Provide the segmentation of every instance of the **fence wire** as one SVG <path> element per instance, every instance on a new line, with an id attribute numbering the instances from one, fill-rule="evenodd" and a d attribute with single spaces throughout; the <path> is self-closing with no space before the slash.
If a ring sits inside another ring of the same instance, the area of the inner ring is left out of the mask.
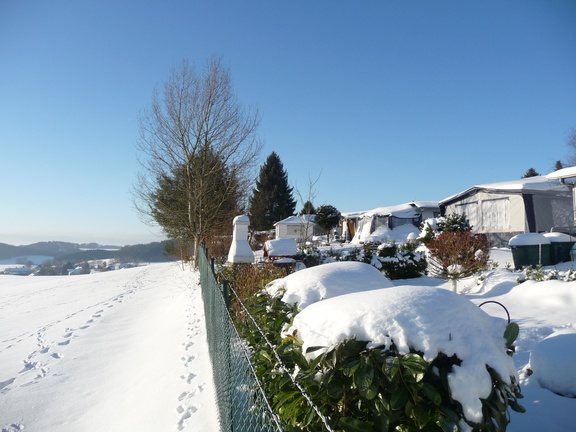
<path id="1" fill-rule="evenodd" d="M 273 411 L 269 405 L 258 379 L 252 367 L 248 349 L 240 337 L 233 323 L 227 307 L 228 298 L 222 286 L 217 282 L 214 272 L 213 261 L 209 259 L 207 250 L 203 248 L 199 253 L 199 267 L 206 321 L 209 352 L 214 374 L 214 380 L 219 412 L 220 427 L 222 432 L 271 432 L 282 431 L 282 427 Z"/>

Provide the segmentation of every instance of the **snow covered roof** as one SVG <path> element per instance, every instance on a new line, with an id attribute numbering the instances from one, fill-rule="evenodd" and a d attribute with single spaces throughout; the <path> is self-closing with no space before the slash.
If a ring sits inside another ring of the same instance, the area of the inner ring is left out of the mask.
<path id="1" fill-rule="evenodd" d="M 413 204 L 418 208 L 422 210 L 422 209 L 427 208 L 431 208 L 435 209 L 439 208 L 439 202 L 437 201 L 413 201 Z"/>
<path id="2" fill-rule="evenodd" d="M 341 216 L 345 219 L 353 219 L 360 218 L 367 212 L 365 211 L 356 211 L 352 212 L 341 212 Z"/>
<path id="3" fill-rule="evenodd" d="M 469 188 L 464 191 L 439 201 L 441 206 L 465 196 L 469 195 L 474 192 L 481 191 L 508 193 L 520 193 L 530 191 L 538 191 L 542 192 L 549 191 L 568 191 L 568 187 L 560 183 L 560 180 L 549 179 L 545 176 L 536 176 L 532 177 L 524 178 L 508 181 L 477 185 Z"/>
<path id="4" fill-rule="evenodd" d="M 308 223 L 314 223 L 314 219 L 315 215 L 310 215 L 306 214 L 306 215 L 299 216 L 301 215 L 294 215 L 286 218 L 280 221 L 275 223 L 274 226 L 281 224 L 288 225 L 304 225 Z"/>
<path id="5" fill-rule="evenodd" d="M 562 180 L 570 178 L 576 178 L 576 167 L 568 167 L 553 172 L 545 176 L 547 180 Z"/>
<path id="6" fill-rule="evenodd" d="M 401 218 L 412 218 L 420 216 L 420 211 L 424 208 L 439 208 L 438 202 L 432 201 L 419 201 L 417 202 L 412 202 L 393 206 L 381 207 L 365 212 L 363 217 L 382 216 L 393 216 Z"/>
<path id="7" fill-rule="evenodd" d="M 367 211 L 345 212 L 340 213 L 344 219 L 351 219 L 376 216 L 387 216 L 391 215 L 399 217 L 408 218 L 418 216 L 420 213 L 412 211 L 415 209 L 421 210 L 426 209 L 439 209 L 439 205 L 438 201 L 414 201 L 409 203 L 393 206 L 380 207 Z M 410 215 L 415 214 L 415 216 Z"/>

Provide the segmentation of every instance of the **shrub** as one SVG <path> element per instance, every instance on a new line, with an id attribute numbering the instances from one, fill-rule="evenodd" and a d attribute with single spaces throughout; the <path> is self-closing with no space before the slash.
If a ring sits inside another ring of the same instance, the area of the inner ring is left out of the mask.
<path id="1" fill-rule="evenodd" d="M 440 233 L 445 232 L 467 232 L 471 231 L 473 227 L 470 224 L 468 220 L 465 215 L 459 215 L 454 213 L 444 218 L 439 219 L 438 224 L 438 230 Z"/>
<path id="2" fill-rule="evenodd" d="M 428 260 L 429 268 L 434 275 L 440 277 L 444 277 L 456 281 L 461 278 L 467 277 L 486 269 L 489 261 L 489 248 L 487 240 L 485 236 L 474 234 L 470 231 L 446 231 L 441 233 L 428 244 L 430 259 Z"/>
<path id="3" fill-rule="evenodd" d="M 381 265 L 380 270 L 390 279 L 403 279 L 416 278 L 426 273 L 427 264 L 424 252 L 416 252 L 417 243 L 408 241 L 399 246 L 395 243 L 388 243 L 381 245 L 378 249 L 378 258 Z"/>
<path id="4" fill-rule="evenodd" d="M 483 403 L 483 420 L 481 424 L 473 424 L 465 420 L 461 405 L 451 398 L 447 378 L 454 366 L 462 363 L 459 358 L 441 353 L 430 361 L 425 360 L 420 352 L 400 353 L 395 346 L 368 348 L 368 342 L 348 339 L 330 348 L 312 360 L 307 359 L 295 334 L 283 338 L 281 332 L 289 323 L 296 312 L 296 306 L 291 308 L 280 300 L 261 293 L 251 299 L 250 310 L 274 346 L 282 364 L 264 340 L 262 334 L 251 326 L 242 327 L 243 335 L 252 348 L 252 360 L 273 408 L 281 420 L 286 431 L 317 431 L 325 429 L 322 420 L 292 383 L 292 376 L 301 385 L 333 429 L 339 431 L 457 431 L 467 424 L 472 430 L 504 431 L 508 422 L 507 410 L 524 411 L 517 401 L 521 396 L 517 383 L 508 386 L 493 370 L 489 370 L 493 385 L 493 392 Z M 518 327 L 513 322 L 506 330 L 504 337 L 511 356 Z M 312 346 L 309 352 L 320 349 Z"/>
<path id="5" fill-rule="evenodd" d="M 231 283 L 233 288 L 242 302 L 246 302 L 253 296 L 264 288 L 267 283 L 273 280 L 286 276 L 288 272 L 286 268 L 281 267 L 277 267 L 271 264 L 254 265 L 252 264 L 237 264 L 232 267 L 222 267 L 217 275 L 220 283 L 225 280 Z M 230 303 L 229 307 L 233 318 L 237 324 L 245 323 L 245 313 L 236 300 L 235 296 L 230 296 Z"/>
<path id="6" fill-rule="evenodd" d="M 323 259 L 322 253 L 320 251 L 317 247 L 311 245 L 307 245 L 300 248 L 299 253 L 297 259 L 301 261 L 308 267 L 313 267 L 318 265 L 322 263 Z"/>

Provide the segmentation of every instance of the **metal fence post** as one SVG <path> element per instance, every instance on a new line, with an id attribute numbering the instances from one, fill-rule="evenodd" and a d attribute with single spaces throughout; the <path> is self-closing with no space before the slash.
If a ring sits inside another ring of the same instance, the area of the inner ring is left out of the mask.
<path id="1" fill-rule="evenodd" d="M 222 292 L 225 304 L 227 309 L 229 309 L 230 302 L 229 289 L 229 282 L 228 280 L 224 280 L 222 286 Z"/>

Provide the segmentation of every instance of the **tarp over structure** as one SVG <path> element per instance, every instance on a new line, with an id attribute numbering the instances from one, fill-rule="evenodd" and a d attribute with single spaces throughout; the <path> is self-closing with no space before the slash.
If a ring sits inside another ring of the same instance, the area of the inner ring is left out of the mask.
<path id="1" fill-rule="evenodd" d="M 341 212 L 342 238 L 346 241 L 351 241 L 355 236 L 358 223 L 361 218 L 367 211 L 357 211 L 355 212 Z"/>
<path id="2" fill-rule="evenodd" d="M 536 176 L 511 181 L 478 185 L 443 200 L 439 204 L 443 215 L 457 214 L 466 216 L 475 232 L 486 234 L 491 246 L 507 246 L 509 239 L 518 234 L 530 232 L 546 232 L 557 226 L 572 225 L 573 203 L 572 194 L 569 187 L 556 180 L 550 180 L 543 176 Z"/>
<path id="3" fill-rule="evenodd" d="M 414 201 L 409 203 L 393 206 L 381 207 L 365 212 L 359 220 L 355 235 L 351 243 L 363 243 L 373 241 L 384 241 L 392 239 L 396 241 L 402 241 L 406 240 L 406 235 L 402 235 L 403 238 L 396 238 L 392 235 L 392 231 L 397 230 L 403 226 L 403 232 L 410 233 L 405 229 L 412 227 L 414 232 L 418 232 L 421 222 L 426 219 L 438 216 L 440 212 L 440 209 L 437 201 Z"/>

